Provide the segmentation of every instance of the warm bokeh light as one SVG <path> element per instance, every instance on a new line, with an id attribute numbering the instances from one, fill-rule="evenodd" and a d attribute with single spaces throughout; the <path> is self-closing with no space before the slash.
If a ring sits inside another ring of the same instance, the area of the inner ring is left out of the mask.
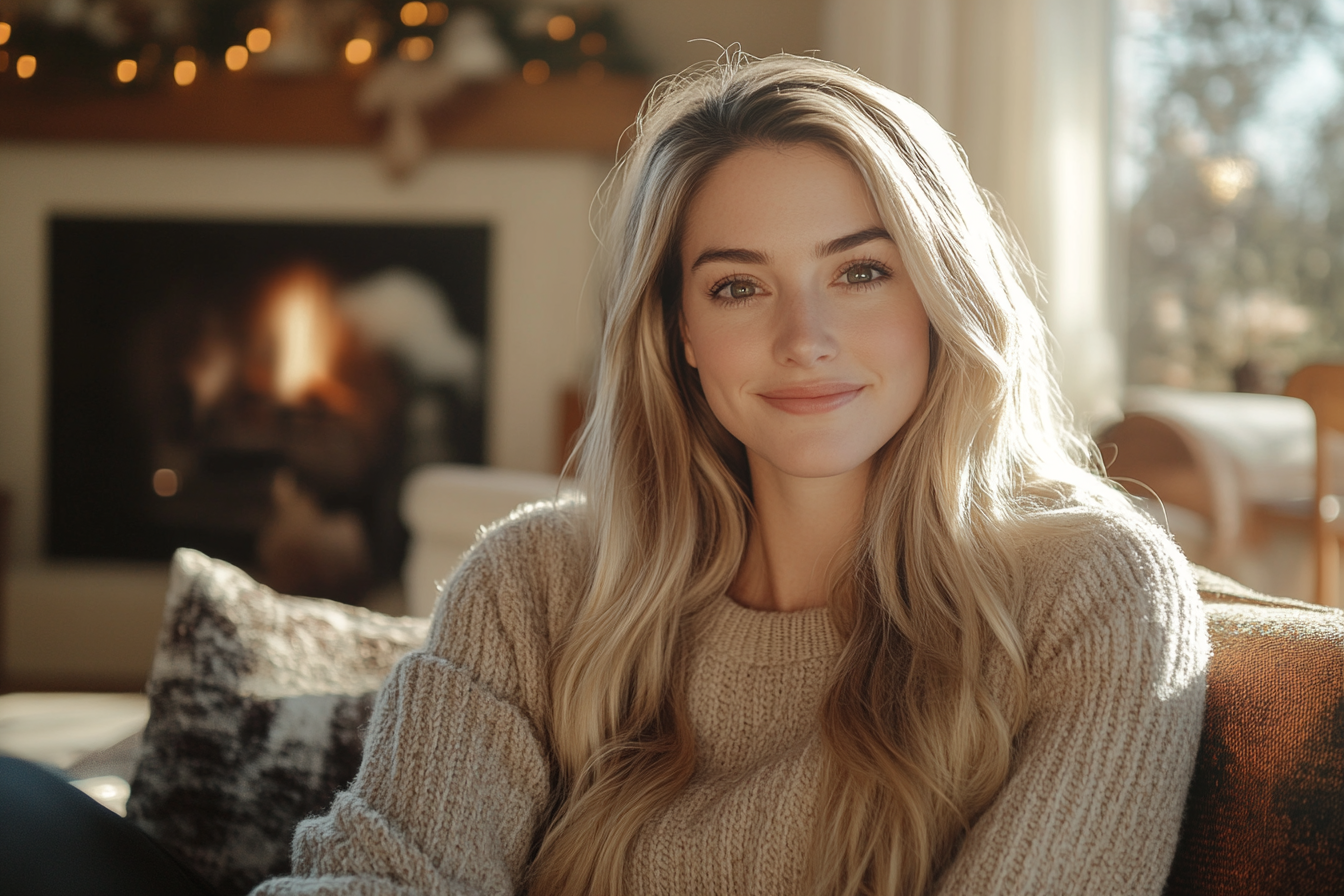
<path id="1" fill-rule="evenodd" d="M 428 17 L 428 8 L 426 4 L 417 0 L 405 3 L 401 8 L 400 13 L 401 22 L 406 26 L 415 27 L 425 24 Z"/>
<path id="2" fill-rule="evenodd" d="M 1245 190 L 1255 185 L 1257 174 L 1257 166 L 1253 160 L 1242 158 L 1222 157 L 1202 161 L 1198 168 L 1199 175 L 1212 197 L 1220 204 L 1226 205 L 1233 201 Z"/>
<path id="3" fill-rule="evenodd" d="M 231 71 L 240 71 L 246 66 L 250 55 L 246 47 L 239 45 L 233 45 L 226 50 L 224 58 L 226 67 Z"/>
<path id="4" fill-rule="evenodd" d="M 434 47 L 433 40 L 425 36 L 417 36 L 402 40 L 398 46 L 398 56 L 404 60 L 416 62 L 424 61 L 432 55 Z"/>
<path id="5" fill-rule="evenodd" d="M 547 23 L 547 33 L 553 40 L 564 41 L 573 37 L 576 31 L 576 25 L 574 19 L 567 15 L 557 15 L 550 18 Z"/>
<path id="6" fill-rule="evenodd" d="M 580 49 L 583 54 L 593 56 L 598 55 L 606 51 L 607 45 L 607 39 L 603 34 L 596 32 L 590 32 L 583 35 L 580 41 Z"/>
<path id="7" fill-rule="evenodd" d="M 180 86 L 187 86 L 194 82 L 197 74 L 197 66 L 192 60 L 181 60 L 175 64 L 173 74 L 175 82 Z"/>
<path id="8" fill-rule="evenodd" d="M 118 82 L 125 84 L 129 83 L 135 79 L 138 69 L 138 64 L 136 60 L 130 59 L 123 59 L 117 63 L 115 71 L 115 76 Z"/>
<path id="9" fill-rule="evenodd" d="M 0 22 L 0 45 L 7 43 L 10 38 L 12 31 L 11 27 L 8 23 Z"/>
<path id="10" fill-rule="evenodd" d="M 248 50 L 253 53 L 263 53 L 270 47 L 272 39 L 270 31 L 265 28 L 258 27 L 250 30 L 246 37 L 246 45 Z"/>
<path id="11" fill-rule="evenodd" d="M 368 40 L 363 38 L 354 38 L 345 45 L 344 55 L 347 61 L 352 64 L 358 65 L 366 62 L 372 57 L 373 49 L 372 43 Z"/>
<path id="12" fill-rule="evenodd" d="M 15 69 L 19 78 L 24 79 L 31 78 L 35 73 L 37 62 L 34 56 L 30 55 L 22 55 L 17 59 Z"/>
<path id="13" fill-rule="evenodd" d="M 544 83 L 548 80 L 550 73 L 549 65 L 543 60 L 535 59 L 527 62 L 522 69 L 522 75 L 525 82 L 531 85 L 539 85 Z"/>
<path id="14" fill-rule="evenodd" d="M 178 474 L 173 469 L 162 468 L 155 471 L 152 478 L 152 486 L 155 493 L 161 497 L 173 497 L 178 491 L 180 486 Z"/>
<path id="15" fill-rule="evenodd" d="M 581 64 L 577 72 L 578 78 L 582 84 L 595 84 L 601 81 L 605 75 L 605 69 L 602 63 L 595 60 L 588 60 Z"/>
<path id="16" fill-rule="evenodd" d="M 9 53 L 6 51 L 0 50 L 0 72 L 3 72 L 7 70 L 9 61 Z"/>
<path id="17" fill-rule="evenodd" d="M 449 8 L 447 4 L 442 2 L 432 2 L 427 4 L 427 15 L 426 24 L 433 25 L 440 25 L 447 21 L 449 13 Z"/>

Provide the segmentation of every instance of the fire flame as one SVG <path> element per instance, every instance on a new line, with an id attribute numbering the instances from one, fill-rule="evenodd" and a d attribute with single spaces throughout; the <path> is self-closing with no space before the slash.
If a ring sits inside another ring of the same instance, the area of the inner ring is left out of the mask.
<path id="1" fill-rule="evenodd" d="M 235 378 L 239 361 L 236 350 L 227 333 L 221 320 L 217 317 L 209 317 L 206 322 L 206 331 L 184 363 L 183 373 L 192 394 L 194 412 L 198 417 L 206 413 L 226 394 Z"/>
<path id="2" fill-rule="evenodd" d="M 273 349 L 272 386 L 276 398 L 283 404 L 297 407 L 314 395 L 324 401 L 333 411 L 348 413 L 354 404 L 354 394 L 334 375 L 337 359 L 348 329 L 335 307 L 330 283 L 319 273 L 310 269 L 301 269 L 280 280 L 267 303 L 265 319 Z"/>

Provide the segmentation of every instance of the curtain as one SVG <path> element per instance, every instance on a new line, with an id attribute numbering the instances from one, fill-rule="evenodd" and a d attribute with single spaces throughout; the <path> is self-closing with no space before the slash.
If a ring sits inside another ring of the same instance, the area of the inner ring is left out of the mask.
<path id="1" fill-rule="evenodd" d="M 997 196 L 1040 273 L 1045 316 L 1055 339 L 1056 360 L 1064 392 L 1081 424 L 1095 429 L 1119 418 L 1119 401 L 1124 380 L 1118 334 L 1124 331 L 1123 306 L 1111 297 L 1108 257 L 1108 183 L 1110 39 L 1111 13 L 1109 0 L 824 0 L 822 55 L 847 65 L 921 103 L 960 141 L 977 182 Z"/>

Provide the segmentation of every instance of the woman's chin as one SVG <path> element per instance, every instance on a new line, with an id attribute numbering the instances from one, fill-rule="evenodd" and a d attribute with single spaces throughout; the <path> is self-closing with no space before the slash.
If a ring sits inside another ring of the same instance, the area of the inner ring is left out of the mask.
<path id="1" fill-rule="evenodd" d="M 770 475 L 801 479 L 825 479 L 845 476 L 859 470 L 865 470 L 873 455 L 851 450 L 830 450 L 794 451 L 764 454 L 747 450 L 754 479 L 761 475 Z"/>

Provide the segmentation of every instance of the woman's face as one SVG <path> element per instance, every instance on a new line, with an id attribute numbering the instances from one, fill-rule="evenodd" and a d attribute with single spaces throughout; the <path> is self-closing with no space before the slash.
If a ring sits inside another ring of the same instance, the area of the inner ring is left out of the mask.
<path id="1" fill-rule="evenodd" d="M 682 330 L 686 360 L 697 369 L 710 407 L 727 430 L 745 445 L 754 474 L 762 461 L 788 476 L 814 478 L 840 475 L 865 467 L 876 452 L 907 422 L 926 389 L 929 361 L 929 321 L 892 238 L 887 234 L 864 181 L 850 163 L 826 149 L 804 144 L 777 148 L 739 150 L 712 171 L 686 213 L 681 259 L 683 267 Z"/>

